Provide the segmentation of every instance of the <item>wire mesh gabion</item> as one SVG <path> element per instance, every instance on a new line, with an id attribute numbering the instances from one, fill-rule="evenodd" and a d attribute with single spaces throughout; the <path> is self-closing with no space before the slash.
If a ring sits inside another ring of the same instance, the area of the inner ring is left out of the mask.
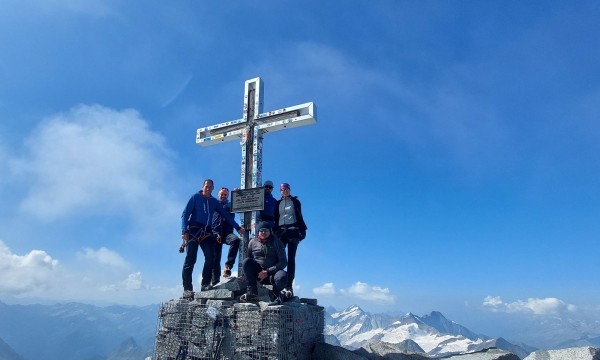
<path id="1" fill-rule="evenodd" d="M 277 306 L 267 306 L 262 301 L 259 305 L 239 303 L 232 301 L 211 301 L 203 303 L 196 301 L 172 300 L 161 305 L 159 311 L 153 360 L 231 359 L 252 360 L 280 359 L 282 360 L 309 359 L 312 350 L 317 342 L 323 342 L 324 316 L 324 309 L 320 306 L 297 302 L 292 302 Z"/>

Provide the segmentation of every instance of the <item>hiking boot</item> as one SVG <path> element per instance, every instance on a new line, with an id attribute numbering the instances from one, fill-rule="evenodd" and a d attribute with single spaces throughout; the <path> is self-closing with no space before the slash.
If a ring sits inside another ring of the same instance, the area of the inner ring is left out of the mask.
<path id="1" fill-rule="evenodd" d="M 292 290 L 290 289 L 285 289 L 281 291 L 281 295 L 284 300 L 286 301 L 292 298 L 293 298 L 294 295 Z"/>
<path id="2" fill-rule="evenodd" d="M 185 290 L 182 295 L 181 298 L 181 299 L 185 300 L 189 300 L 190 301 L 194 300 L 194 294 L 193 290 Z"/>
<path id="3" fill-rule="evenodd" d="M 245 293 L 247 294 L 243 294 L 240 298 L 240 302 L 245 303 L 257 303 L 259 300 L 259 298 L 257 294 L 251 293 Z"/>
<path id="4" fill-rule="evenodd" d="M 228 264 L 225 264 L 222 277 L 227 278 L 231 276 L 231 270 L 232 266 Z"/>
<path id="5" fill-rule="evenodd" d="M 201 287 L 201 291 L 205 291 L 212 290 L 213 288 L 213 286 L 209 284 L 205 284 L 207 285 L 202 285 Z"/>
<path id="6" fill-rule="evenodd" d="M 268 306 L 273 306 L 282 305 L 283 301 L 281 297 L 276 297 L 272 302 L 268 303 Z"/>

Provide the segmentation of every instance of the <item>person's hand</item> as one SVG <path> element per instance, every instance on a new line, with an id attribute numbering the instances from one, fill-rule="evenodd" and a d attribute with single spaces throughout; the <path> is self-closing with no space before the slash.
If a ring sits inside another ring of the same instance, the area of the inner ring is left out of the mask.
<path id="1" fill-rule="evenodd" d="M 182 234 L 182 239 L 185 241 L 189 241 L 189 233 L 186 232 Z"/>
<path id="2" fill-rule="evenodd" d="M 265 279 L 266 277 L 267 279 L 268 274 L 266 270 L 262 270 L 264 271 L 259 272 L 258 277 L 259 280 L 261 281 Z"/>
<path id="3" fill-rule="evenodd" d="M 237 229 L 238 234 L 242 235 L 246 232 L 244 228 L 242 227 L 241 227 Z"/>

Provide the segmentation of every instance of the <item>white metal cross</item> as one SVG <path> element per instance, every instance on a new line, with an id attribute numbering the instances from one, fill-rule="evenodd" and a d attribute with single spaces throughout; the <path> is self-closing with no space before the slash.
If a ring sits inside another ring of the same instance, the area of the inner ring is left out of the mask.
<path id="1" fill-rule="evenodd" d="M 311 102 L 263 113 L 263 81 L 258 77 L 245 81 L 244 100 L 244 109 L 242 118 L 202 128 L 197 129 L 196 143 L 203 147 L 233 140 L 241 139 L 242 156 L 241 167 L 241 189 L 255 188 L 262 185 L 262 140 L 265 133 L 312 124 L 316 123 L 316 106 Z M 244 214 L 242 222 L 243 228 L 251 224 L 250 228 L 254 234 L 258 211 Z M 248 235 L 244 235 L 244 245 L 240 250 L 243 258 L 243 249 L 247 248 Z M 247 158 L 251 153 L 251 160 Z M 240 268 L 239 274 L 243 273 Z"/>

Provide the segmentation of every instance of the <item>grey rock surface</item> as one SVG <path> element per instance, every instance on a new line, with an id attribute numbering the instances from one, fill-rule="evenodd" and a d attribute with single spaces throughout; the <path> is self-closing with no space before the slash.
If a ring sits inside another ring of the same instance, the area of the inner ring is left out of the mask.
<path id="1" fill-rule="evenodd" d="M 409 339 L 395 344 L 371 339 L 365 345 L 361 346 L 370 353 L 376 354 L 382 356 L 389 354 L 396 354 L 400 353 L 407 354 L 425 354 L 425 351 L 415 342 Z"/>
<path id="2" fill-rule="evenodd" d="M 200 299 L 226 300 L 230 300 L 234 298 L 234 292 L 230 290 L 226 289 L 214 289 L 212 290 L 204 291 L 195 293 L 195 298 Z"/>
<path id="3" fill-rule="evenodd" d="M 454 360 L 520 360 L 520 358 L 516 355 L 507 351 L 499 349 L 488 349 L 488 350 L 480 352 L 468 354 L 454 355 L 443 359 Z"/>
<path id="4" fill-rule="evenodd" d="M 368 358 L 354 353 L 352 351 L 336 346 L 321 342 L 316 344 L 311 357 L 312 360 L 368 360 Z"/>
<path id="5" fill-rule="evenodd" d="M 600 349 L 591 347 L 580 347 L 576 348 L 571 348 L 556 350 L 545 350 L 535 351 L 528 356 L 523 360 L 600 360 Z"/>

